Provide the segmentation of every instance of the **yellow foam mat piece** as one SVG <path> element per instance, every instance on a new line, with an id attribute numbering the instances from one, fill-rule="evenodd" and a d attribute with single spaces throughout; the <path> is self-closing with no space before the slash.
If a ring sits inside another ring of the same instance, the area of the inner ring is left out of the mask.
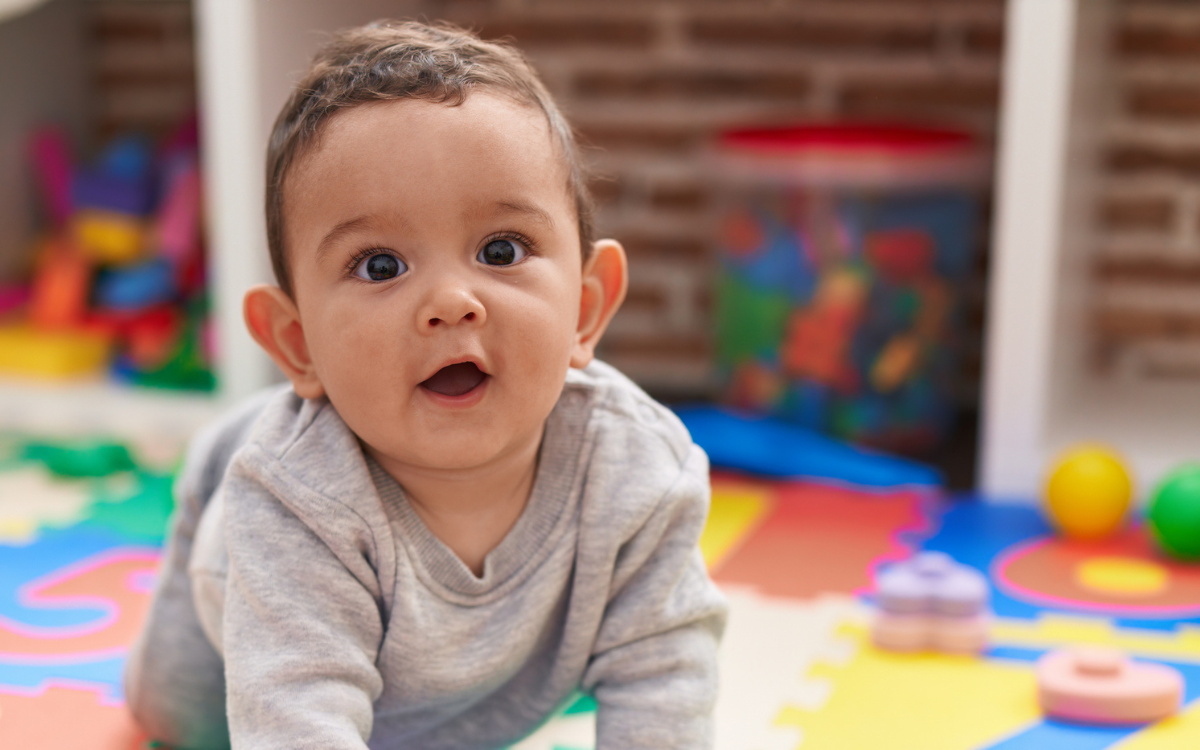
<path id="1" fill-rule="evenodd" d="M 40 331 L 24 325 L 0 326 L 0 373 L 27 376 L 62 378 L 97 372 L 103 368 L 109 355 L 110 339 L 103 334 L 71 331 Z"/>
<path id="2" fill-rule="evenodd" d="M 743 542 L 765 518 L 773 506 L 769 491 L 748 487 L 718 486 L 714 486 L 708 521 L 700 540 L 700 547 L 707 565 L 711 569 L 717 566 Z"/>
<path id="3" fill-rule="evenodd" d="M 1035 621 L 997 619 L 991 627 L 991 640 L 994 645 L 1016 646 L 1034 648 L 1050 648 L 1068 645 L 1100 645 L 1119 648 L 1135 656 L 1190 662 L 1200 662 L 1200 627 L 1184 625 L 1171 632 L 1141 629 L 1117 628 L 1106 620 L 1050 614 L 1046 614 Z"/>
<path id="4" fill-rule="evenodd" d="M 1200 702 L 1196 702 L 1176 716 L 1160 721 L 1113 746 L 1112 750 L 1180 750 L 1200 747 Z"/>
<path id="5" fill-rule="evenodd" d="M 895 654 L 871 646 L 864 627 L 855 624 L 842 630 L 858 642 L 857 654 L 843 667 L 816 665 L 809 678 L 832 680 L 833 686 L 828 702 L 816 712 L 788 706 L 776 717 L 776 726 L 798 726 L 803 734 L 798 748 L 805 750 L 846 750 L 852 748 L 886 748 L 890 750 L 958 750 L 989 745 L 1041 719 L 1036 699 L 1036 684 L 1032 664 L 937 654 Z"/>

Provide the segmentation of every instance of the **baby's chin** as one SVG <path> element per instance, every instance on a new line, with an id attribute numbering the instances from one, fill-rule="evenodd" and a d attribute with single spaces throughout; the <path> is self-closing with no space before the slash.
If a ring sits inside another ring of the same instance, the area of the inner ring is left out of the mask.
<path id="1" fill-rule="evenodd" d="M 511 460 L 522 461 L 535 459 L 541 437 L 541 429 L 536 435 L 504 434 L 483 434 L 478 430 L 455 430 L 425 431 L 420 441 L 413 441 L 410 436 L 396 436 L 367 445 L 373 457 L 386 469 L 393 473 L 406 471 L 433 474 L 468 474 L 478 471 L 485 471 Z"/>

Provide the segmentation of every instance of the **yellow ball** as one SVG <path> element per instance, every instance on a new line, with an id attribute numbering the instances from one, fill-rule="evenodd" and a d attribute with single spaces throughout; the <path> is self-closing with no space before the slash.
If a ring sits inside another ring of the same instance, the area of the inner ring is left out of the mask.
<path id="1" fill-rule="evenodd" d="M 1132 480 L 1120 456 L 1105 447 L 1087 445 L 1072 448 L 1057 462 L 1047 484 L 1045 496 L 1045 507 L 1052 521 L 1066 537 L 1085 540 L 1098 540 L 1112 535 L 1121 528 L 1132 498 Z"/>

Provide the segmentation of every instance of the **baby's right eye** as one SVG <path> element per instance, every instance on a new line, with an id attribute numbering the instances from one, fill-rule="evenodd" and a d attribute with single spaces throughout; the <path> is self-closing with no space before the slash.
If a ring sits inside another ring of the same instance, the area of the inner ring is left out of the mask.
<path id="1" fill-rule="evenodd" d="M 395 278 L 408 270 L 405 263 L 395 256 L 387 253 L 376 253 L 365 258 L 357 265 L 353 273 L 356 277 L 369 281 L 383 281 Z"/>

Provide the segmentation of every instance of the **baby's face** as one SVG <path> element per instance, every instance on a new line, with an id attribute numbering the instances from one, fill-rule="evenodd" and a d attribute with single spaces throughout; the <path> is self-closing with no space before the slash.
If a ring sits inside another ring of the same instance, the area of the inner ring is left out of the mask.
<path id="1" fill-rule="evenodd" d="M 437 469 L 461 469 L 496 461 L 536 437 L 559 396 L 574 351 L 581 296 L 581 254 L 573 200 L 567 189 L 567 169 L 541 112 L 488 93 L 475 92 L 460 107 L 419 101 L 385 102 L 356 107 L 330 120 L 315 149 L 300 160 L 286 183 L 286 237 L 294 291 L 305 343 L 321 386 L 350 428 L 371 448 L 396 462 Z"/>

